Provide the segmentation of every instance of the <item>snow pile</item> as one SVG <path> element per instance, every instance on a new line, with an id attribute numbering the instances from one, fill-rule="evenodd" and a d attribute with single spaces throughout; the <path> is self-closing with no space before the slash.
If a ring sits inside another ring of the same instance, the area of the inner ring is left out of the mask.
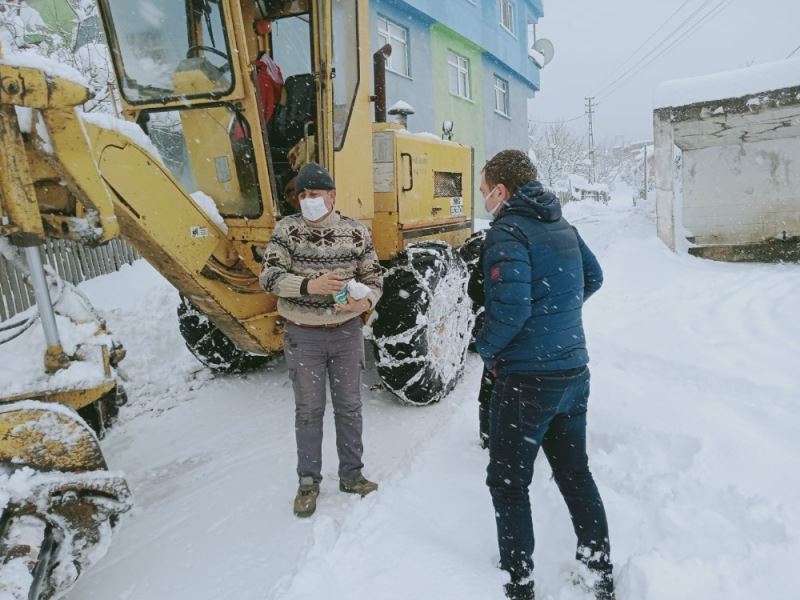
<path id="1" fill-rule="evenodd" d="M 196 191 L 190 194 L 190 195 L 196 206 L 227 236 L 228 228 L 222 217 L 214 200 L 207 194 L 201 191 Z"/>
<path id="2" fill-rule="evenodd" d="M 796 57 L 735 70 L 721 72 L 705 76 L 663 82 L 656 88 L 655 99 L 655 108 L 686 105 L 700 102 L 733 98 L 791 87 L 800 86 L 800 57 Z"/>
<path id="3" fill-rule="evenodd" d="M 2 58 L 0 58 L 0 64 L 4 64 L 12 67 L 23 67 L 41 70 L 48 76 L 53 77 L 59 77 L 72 82 L 83 86 L 89 89 L 89 83 L 84 76 L 75 69 L 69 66 L 31 52 L 12 52 L 4 48 Z"/>

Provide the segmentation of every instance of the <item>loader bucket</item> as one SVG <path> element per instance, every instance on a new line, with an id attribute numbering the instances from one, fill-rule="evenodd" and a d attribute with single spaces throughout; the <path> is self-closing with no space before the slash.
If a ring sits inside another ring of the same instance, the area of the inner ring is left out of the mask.
<path id="1" fill-rule="evenodd" d="M 75 582 L 79 575 L 103 556 L 110 542 L 111 531 L 119 516 L 131 508 L 131 499 L 127 484 L 120 474 L 108 472 L 95 433 L 73 410 L 57 404 L 23 401 L 0 406 L 0 596 L 20 600 L 46 599 L 62 596 Z"/>

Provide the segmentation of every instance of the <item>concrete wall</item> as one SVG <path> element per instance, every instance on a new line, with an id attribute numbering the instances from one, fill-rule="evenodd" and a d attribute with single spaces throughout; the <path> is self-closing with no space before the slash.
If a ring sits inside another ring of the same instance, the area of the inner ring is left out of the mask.
<path id="1" fill-rule="evenodd" d="M 784 138 L 774 140 L 696 150 L 684 150 L 683 155 L 683 223 L 688 235 L 695 237 L 698 244 L 722 244 L 755 242 L 779 236 L 800 236 L 800 138 Z"/>
<path id="2" fill-rule="evenodd" d="M 441 132 L 441 122 L 436 123 L 433 108 L 432 68 L 430 36 L 431 20 L 421 13 L 398 6 L 397 2 L 382 0 L 371 0 L 370 5 L 370 42 L 371 52 L 375 52 L 379 47 L 377 28 L 377 17 L 381 16 L 405 28 L 407 32 L 410 78 L 387 70 L 386 76 L 387 92 L 387 109 L 400 99 L 415 107 L 416 113 L 408 118 L 408 129 L 415 132 L 428 131 L 437 134 Z"/>

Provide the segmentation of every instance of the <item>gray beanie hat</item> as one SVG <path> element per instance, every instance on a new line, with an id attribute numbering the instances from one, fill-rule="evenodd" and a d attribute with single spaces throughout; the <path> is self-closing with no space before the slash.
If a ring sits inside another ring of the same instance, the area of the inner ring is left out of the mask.
<path id="1" fill-rule="evenodd" d="M 295 189 L 298 193 L 307 190 L 330 190 L 335 189 L 335 185 L 330 175 L 326 169 L 317 163 L 311 162 L 302 167 L 297 176 L 295 184 Z"/>

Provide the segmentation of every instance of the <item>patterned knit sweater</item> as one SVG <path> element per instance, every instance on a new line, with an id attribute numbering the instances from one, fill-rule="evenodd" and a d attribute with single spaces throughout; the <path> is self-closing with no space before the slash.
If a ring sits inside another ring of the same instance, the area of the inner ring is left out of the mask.
<path id="1" fill-rule="evenodd" d="M 279 221 L 265 250 L 260 281 L 265 290 L 278 296 L 278 313 L 287 320 L 304 325 L 318 325 L 342 323 L 358 316 L 352 312 L 335 312 L 333 296 L 307 294 L 308 281 L 328 271 L 336 272 L 345 280 L 354 279 L 368 286 L 371 291 L 367 297 L 374 307 L 381 295 L 383 281 L 381 268 L 368 229 L 360 222 L 333 211 L 319 223 L 310 223 L 300 215 L 288 216 Z"/>

